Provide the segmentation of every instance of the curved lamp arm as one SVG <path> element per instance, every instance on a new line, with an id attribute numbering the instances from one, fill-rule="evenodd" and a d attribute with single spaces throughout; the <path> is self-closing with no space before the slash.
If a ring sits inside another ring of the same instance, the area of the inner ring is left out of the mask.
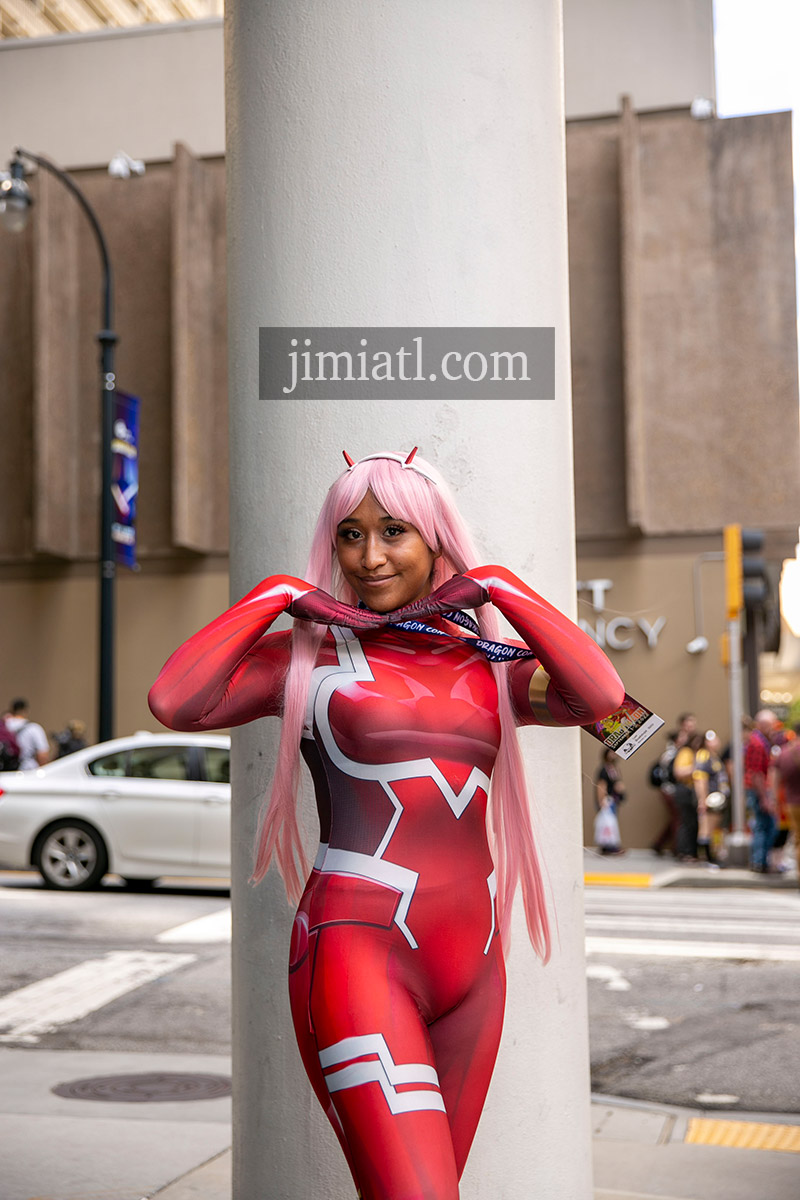
<path id="1" fill-rule="evenodd" d="M 113 309 L 112 297 L 113 293 L 111 264 L 106 240 L 94 210 L 81 190 L 69 174 L 46 157 L 29 151 L 18 146 L 15 150 L 15 160 L 20 162 L 24 158 L 30 160 L 59 178 L 77 200 L 89 221 L 95 236 L 101 257 L 103 272 L 103 314 L 104 332 L 110 332 L 112 327 Z"/>

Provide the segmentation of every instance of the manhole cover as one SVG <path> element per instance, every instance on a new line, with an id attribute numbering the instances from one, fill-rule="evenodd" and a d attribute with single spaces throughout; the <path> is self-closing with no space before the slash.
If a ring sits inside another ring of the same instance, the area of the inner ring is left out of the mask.
<path id="1" fill-rule="evenodd" d="M 131 1103 L 190 1101 L 221 1098 L 231 1094 L 231 1081 L 229 1077 L 218 1075 L 163 1072 L 94 1077 L 58 1084 L 50 1090 L 55 1094 L 65 1098 L 98 1101 Z"/>

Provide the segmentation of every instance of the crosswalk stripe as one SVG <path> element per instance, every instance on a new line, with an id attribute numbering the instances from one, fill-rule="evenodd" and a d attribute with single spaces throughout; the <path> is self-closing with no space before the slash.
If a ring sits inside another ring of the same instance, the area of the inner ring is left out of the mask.
<path id="1" fill-rule="evenodd" d="M 591 913 L 586 915 L 585 922 L 587 929 L 612 928 L 621 932 L 626 931 L 660 933 L 665 932 L 703 934 L 718 935 L 729 934 L 740 937 L 744 931 L 741 920 L 726 920 L 719 918 L 712 920 L 697 919 L 689 921 L 684 917 L 653 914 L 642 916 L 627 914 L 603 914 Z M 762 921 L 747 922 L 746 932 L 749 937 L 776 937 L 782 932 L 775 922 Z"/>
<path id="2" fill-rule="evenodd" d="M 106 954 L 103 958 L 88 960 L 57 974 L 0 997 L 0 1042 L 22 1041 L 36 1042 L 41 1034 L 52 1032 L 60 1026 L 80 1019 L 125 994 L 196 960 L 196 955 L 160 952 L 119 951 Z"/>
<path id="3" fill-rule="evenodd" d="M 231 942 L 231 907 L 227 907 L 163 931 L 157 935 L 156 940 L 161 943 L 196 943 Z"/>
<path id="4" fill-rule="evenodd" d="M 777 945 L 738 943 L 719 943 L 654 939 L 599 937 L 588 936 L 586 940 L 586 953 L 591 954 L 612 954 L 690 958 L 705 958 L 762 961 L 800 961 L 800 945 Z"/>

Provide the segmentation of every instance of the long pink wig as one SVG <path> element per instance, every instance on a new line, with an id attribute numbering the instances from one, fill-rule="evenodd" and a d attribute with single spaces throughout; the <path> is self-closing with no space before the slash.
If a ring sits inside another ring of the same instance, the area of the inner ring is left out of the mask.
<path id="1" fill-rule="evenodd" d="M 336 553 L 337 525 L 356 508 L 369 489 L 389 514 L 414 525 L 437 556 L 432 581 L 433 590 L 455 574 L 480 565 L 468 530 L 458 511 L 449 488 L 434 467 L 418 456 L 414 462 L 436 482 L 390 458 L 376 458 L 359 462 L 334 482 L 323 505 L 312 541 L 305 579 L 345 602 L 356 604 L 358 599 L 341 574 Z M 498 886 L 498 917 L 504 944 L 508 946 L 512 900 L 520 879 L 530 940 L 544 962 L 550 955 L 550 935 L 543 883 L 532 831 L 523 766 L 515 729 L 504 663 L 491 664 L 497 683 L 501 741 L 492 777 L 489 813 Z M 324 627 L 296 619 L 292 637 L 292 657 L 285 684 L 283 722 L 275 773 L 261 824 L 253 881 L 262 880 L 274 854 L 290 900 L 298 902 L 308 870 L 297 821 L 301 739 L 311 675 L 325 631 Z M 497 616 L 489 604 L 475 612 L 482 637 L 495 640 L 500 636 Z"/>

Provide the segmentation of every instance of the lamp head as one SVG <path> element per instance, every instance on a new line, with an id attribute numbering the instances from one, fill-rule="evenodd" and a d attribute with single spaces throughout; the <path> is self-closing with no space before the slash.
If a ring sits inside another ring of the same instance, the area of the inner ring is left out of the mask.
<path id="1" fill-rule="evenodd" d="M 132 174 L 140 176 L 145 173 L 145 165 L 143 161 L 134 159 L 124 151 L 119 150 L 111 159 L 108 166 L 108 171 L 109 175 L 115 178 L 128 179 Z"/>
<path id="2" fill-rule="evenodd" d="M 24 177 L 24 166 L 21 158 L 18 154 L 11 162 L 8 175 L 0 183 L 0 218 L 7 229 L 13 233 L 21 232 L 27 223 L 28 215 L 33 199 Z"/>

